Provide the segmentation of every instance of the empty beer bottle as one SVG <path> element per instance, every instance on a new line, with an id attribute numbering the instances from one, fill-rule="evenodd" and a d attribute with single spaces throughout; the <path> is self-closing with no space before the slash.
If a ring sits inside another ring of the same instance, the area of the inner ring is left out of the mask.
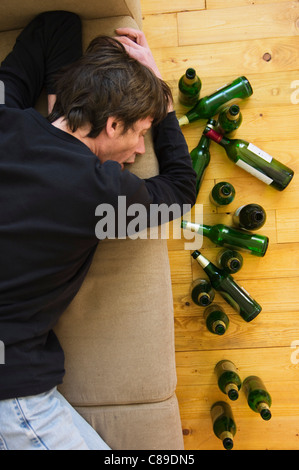
<path id="1" fill-rule="evenodd" d="M 235 435 L 237 430 L 233 415 L 232 410 L 229 404 L 220 400 L 219 402 L 214 403 L 210 410 L 213 428 L 214 434 L 223 442 L 223 447 L 227 450 L 231 450 L 234 444 L 233 439 Z"/>
<path id="2" fill-rule="evenodd" d="M 204 224 L 198 224 L 182 220 L 181 224 L 181 228 L 190 230 L 194 232 L 201 233 L 217 245 L 224 246 L 234 249 L 240 249 L 249 252 L 254 255 L 261 257 L 263 257 L 267 251 L 269 240 L 266 236 L 255 234 L 240 230 L 221 224 L 217 224 L 212 226 Z"/>
<path id="3" fill-rule="evenodd" d="M 216 131 L 221 133 L 223 135 L 229 135 L 232 137 L 237 129 L 239 128 L 242 122 L 242 113 L 240 112 L 240 108 L 236 103 L 230 106 L 223 109 L 219 114 L 217 124 Z"/>
<path id="4" fill-rule="evenodd" d="M 217 265 L 221 268 L 222 268 L 231 274 L 233 274 L 239 271 L 242 267 L 243 263 L 243 259 L 242 255 L 238 252 L 234 250 L 226 249 L 222 249 L 218 254 L 216 259 Z"/>
<path id="5" fill-rule="evenodd" d="M 204 311 L 204 319 L 208 330 L 212 333 L 221 336 L 226 332 L 229 325 L 229 319 L 221 306 L 215 303 L 213 303 L 207 307 Z"/>
<path id="6" fill-rule="evenodd" d="M 216 142 L 224 148 L 229 159 L 233 161 L 238 166 L 265 183 L 280 191 L 284 190 L 288 185 L 293 177 L 294 173 L 291 169 L 281 163 L 265 152 L 254 145 L 244 140 L 238 139 L 231 139 L 225 137 L 214 129 L 207 125 L 203 133 L 212 140 Z"/>
<path id="7" fill-rule="evenodd" d="M 195 105 L 199 99 L 199 97 L 202 85 L 200 78 L 196 74 L 195 68 L 188 68 L 183 76 L 180 78 L 178 86 L 179 90 L 179 102 L 185 106 L 191 107 Z"/>
<path id="8" fill-rule="evenodd" d="M 196 305 L 202 306 L 206 306 L 208 305 L 213 301 L 215 296 L 215 292 L 211 285 L 211 284 L 208 280 L 204 279 L 196 279 L 191 285 L 191 297 L 193 301 Z"/>
<path id="9" fill-rule="evenodd" d="M 235 189 L 232 184 L 231 184 L 227 182 L 220 182 L 215 185 L 210 193 L 209 197 L 212 204 L 216 206 L 228 205 L 232 202 L 235 196 Z"/>
<path id="10" fill-rule="evenodd" d="M 182 126 L 200 119 L 208 119 L 218 114 L 221 107 L 231 100 L 235 100 L 247 98 L 251 96 L 253 92 L 251 85 L 246 77 L 243 76 L 236 79 L 232 82 L 219 89 L 212 94 L 208 96 L 201 98 L 192 109 L 179 119 L 179 125 Z"/>
<path id="11" fill-rule="evenodd" d="M 228 396 L 230 400 L 234 401 L 239 398 L 239 391 L 241 388 L 242 382 L 239 376 L 235 364 L 228 360 L 222 360 L 216 364 L 215 369 L 215 373 L 217 377 L 219 387 L 222 392 Z"/>
<path id="12" fill-rule="evenodd" d="M 197 261 L 209 277 L 212 287 L 221 294 L 224 299 L 237 311 L 246 322 L 252 321 L 262 310 L 261 306 L 240 286 L 236 283 L 230 274 L 214 265 L 197 250 L 192 253 L 192 257 Z"/>
<path id="13" fill-rule="evenodd" d="M 203 135 L 202 136 L 197 146 L 192 150 L 190 154 L 193 168 L 197 175 L 196 184 L 196 191 L 198 195 L 198 193 L 202 183 L 206 169 L 210 162 L 210 153 L 209 149 L 210 145 L 210 139 L 209 139 Z"/>
<path id="14" fill-rule="evenodd" d="M 233 221 L 234 225 L 242 229 L 249 230 L 256 230 L 260 228 L 265 224 L 266 220 L 266 213 L 262 206 L 255 204 L 251 203 L 246 205 L 241 206 L 234 212 L 233 217 Z"/>
<path id="15" fill-rule="evenodd" d="M 243 383 L 243 387 L 248 404 L 252 410 L 261 415 L 262 419 L 267 421 L 271 419 L 272 415 L 270 409 L 272 403 L 272 399 L 265 386 L 263 382 L 259 377 L 255 376 L 250 376 L 245 379 Z"/>

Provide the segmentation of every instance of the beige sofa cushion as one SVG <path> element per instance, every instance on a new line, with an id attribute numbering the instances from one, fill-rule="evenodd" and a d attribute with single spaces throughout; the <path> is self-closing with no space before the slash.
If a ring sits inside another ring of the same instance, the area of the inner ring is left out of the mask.
<path id="1" fill-rule="evenodd" d="M 43 12 L 52 10 L 64 10 L 73 12 L 77 14 L 83 19 L 91 19 L 124 16 L 132 16 L 141 28 L 141 15 L 139 3 L 134 0 L 115 0 L 111 1 L 95 0 L 80 1 L 70 0 L 28 0 L 24 1 L 16 0 L 0 1 L 0 31 L 6 31 L 18 29 L 25 27 L 28 22 L 35 16 Z"/>

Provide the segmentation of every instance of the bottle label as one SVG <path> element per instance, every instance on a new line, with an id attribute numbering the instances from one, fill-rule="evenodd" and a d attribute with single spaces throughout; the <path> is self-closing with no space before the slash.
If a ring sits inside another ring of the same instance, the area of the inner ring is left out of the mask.
<path id="1" fill-rule="evenodd" d="M 217 369 L 218 369 L 220 374 L 224 371 L 231 371 L 235 372 L 236 371 L 236 367 L 235 366 L 232 362 L 225 360 L 224 360 L 219 363 L 218 362 Z"/>
<path id="2" fill-rule="evenodd" d="M 271 163 L 272 159 L 272 156 L 260 149 L 254 145 L 250 143 L 247 148 L 252 152 L 261 158 L 269 163 Z"/>
<path id="3" fill-rule="evenodd" d="M 202 255 L 199 255 L 196 259 L 200 265 L 204 268 L 211 262 Z"/>
<path id="4" fill-rule="evenodd" d="M 258 170 L 249 165 L 245 162 L 243 160 L 239 159 L 236 163 L 236 165 L 240 167 L 260 180 L 265 183 L 269 185 L 273 182 L 273 179 L 269 178 L 269 177 Z"/>
<path id="5" fill-rule="evenodd" d="M 234 214 L 237 218 L 238 217 L 241 211 L 245 206 L 246 205 L 244 205 L 240 206 L 235 212 Z"/>

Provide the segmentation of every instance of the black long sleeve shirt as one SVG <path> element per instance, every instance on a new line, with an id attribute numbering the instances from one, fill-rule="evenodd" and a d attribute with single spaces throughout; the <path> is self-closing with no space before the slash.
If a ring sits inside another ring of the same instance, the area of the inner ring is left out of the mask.
<path id="1" fill-rule="evenodd" d="M 0 75 L 9 93 L 9 102 L 0 106 L 0 337 L 5 347 L 5 364 L 0 365 L 0 399 L 39 394 L 52 388 L 62 382 L 64 373 L 64 354 L 52 329 L 78 291 L 87 273 L 99 241 L 95 232 L 96 220 L 95 209 L 100 203 L 111 204 L 115 209 L 116 218 L 118 196 L 126 196 L 128 204 L 140 203 L 149 211 L 152 204 L 191 204 L 195 203 L 195 176 L 185 140 L 180 129 L 174 112 L 168 114 L 165 120 L 153 129 L 154 146 L 159 163 L 160 175 L 144 180 L 121 168 L 120 164 L 114 161 L 108 161 L 103 164 L 81 141 L 53 126 L 34 109 L 19 105 L 13 96 L 16 85 L 10 86 L 11 68 L 8 72 L 3 65 Z M 28 80 L 25 87 L 31 87 Z"/>

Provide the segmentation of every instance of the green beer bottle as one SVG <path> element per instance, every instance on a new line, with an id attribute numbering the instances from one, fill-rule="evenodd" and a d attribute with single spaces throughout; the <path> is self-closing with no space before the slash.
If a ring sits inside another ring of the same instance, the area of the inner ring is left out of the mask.
<path id="1" fill-rule="evenodd" d="M 218 254 L 216 260 L 217 265 L 231 274 L 233 274 L 237 272 L 242 268 L 243 264 L 243 259 L 242 255 L 238 252 L 234 250 L 226 249 L 222 249 Z"/>
<path id="2" fill-rule="evenodd" d="M 204 279 L 196 279 L 191 285 L 191 297 L 193 301 L 196 305 L 202 306 L 206 306 L 210 304 L 214 300 L 215 294 L 215 292 L 211 285 L 211 284 L 208 280 Z"/>
<path id="3" fill-rule="evenodd" d="M 217 245 L 228 247 L 234 249 L 240 249 L 249 252 L 254 255 L 261 257 L 263 257 L 267 250 L 269 241 L 268 237 L 262 235 L 254 234 L 240 230 L 221 224 L 217 224 L 212 226 L 203 224 L 197 224 L 183 220 L 182 219 L 181 226 L 183 229 L 187 229 L 193 232 L 201 233 Z"/>
<path id="4" fill-rule="evenodd" d="M 242 382 L 237 372 L 236 366 L 231 361 L 227 360 L 222 360 L 216 364 L 215 369 L 215 373 L 217 377 L 219 387 L 222 392 L 228 396 L 230 400 L 234 401 L 239 398 L 239 391 L 241 388 Z"/>
<path id="5" fill-rule="evenodd" d="M 192 150 L 190 154 L 193 168 L 197 175 L 196 184 L 196 191 L 198 195 L 203 179 L 206 169 L 210 162 L 210 153 L 209 149 L 211 140 L 203 135 L 202 136 L 197 146 Z"/>
<path id="6" fill-rule="evenodd" d="M 262 310 L 261 306 L 254 300 L 251 297 L 243 288 L 236 283 L 230 274 L 214 265 L 197 250 L 190 254 L 200 265 L 209 277 L 212 287 L 221 294 L 228 304 L 230 304 L 241 316 L 246 322 L 252 321 Z"/>
<path id="7" fill-rule="evenodd" d="M 265 224 L 266 220 L 266 213 L 262 206 L 258 204 L 251 203 L 246 205 L 241 206 L 234 212 L 233 217 L 233 224 L 237 227 L 247 230 L 251 231 L 252 230 L 256 230 L 260 228 Z"/>
<path id="8" fill-rule="evenodd" d="M 265 183 L 280 191 L 284 190 L 288 185 L 293 177 L 294 173 L 291 169 L 281 163 L 265 152 L 254 145 L 244 140 L 238 139 L 231 139 L 223 136 L 208 125 L 207 125 L 203 133 L 212 140 L 216 142 L 224 148 L 229 159 L 233 161 L 238 166 Z"/>
<path id="9" fill-rule="evenodd" d="M 183 76 L 180 78 L 178 86 L 179 90 L 179 102 L 185 106 L 191 107 L 195 105 L 199 99 L 199 97 L 202 85 L 200 78 L 196 75 L 196 71 L 192 68 L 188 68 Z"/>
<path id="10" fill-rule="evenodd" d="M 208 330 L 212 333 L 221 336 L 226 332 L 229 325 L 229 319 L 221 306 L 217 304 L 213 303 L 207 307 L 204 311 L 204 319 Z"/>
<path id="11" fill-rule="evenodd" d="M 209 198 L 210 198 L 210 202 L 216 206 L 228 205 L 229 204 L 234 200 L 235 194 L 235 189 L 232 184 L 231 184 L 227 182 L 220 182 L 215 185 L 210 193 Z"/>
<path id="12" fill-rule="evenodd" d="M 192 109 L 179 119 L 179 125 L 182 126 L 200 119 L 208 119 L 216 115 L 220 110 L 223 105 L 232 100 L 242 99 L 250 97 L 253 92 L 251 85 L 246 77 L 243 76 L 236 79 L 232 82 L 219 89 L 212 94 L 208 96 L 201 98 Z"/>
<path id="13" fill-rule="evenodd" d="M 243 383 L 243 387 L 248 404 L 252 410 L 261 415 L 262 419 L 267 421 L 271 419 L 272 415 L 270 409 L 272 403 L 272 399 L 265 386 L 263 382 L 259 377 L 255 376 L 250 376 L 245 379 Z"/>
<path id="14" fill-rule="evenodd" d="M 228 135 L 232 136 L 235 132 L 240 126 L 242 122 L 242 113 L 240 112 L 240 108 L 236 103 L 230 106 L 223 109 L 219 114 L 217 124 L 216 131 L 221 133 L 223 135 Z"/>
<path id="15" fill-rule="evenodd" d="M 210 410 L 213 428 L 214 434 L 223 442 L 223 447 L 227 450 L 231 450 L 234 444 L 233 439 L 235 435 L 237 430 L 233 415 L 232 410 L 229 404 L 225 402 L 220 401 L 215 403 L 214 403 Z"/>

